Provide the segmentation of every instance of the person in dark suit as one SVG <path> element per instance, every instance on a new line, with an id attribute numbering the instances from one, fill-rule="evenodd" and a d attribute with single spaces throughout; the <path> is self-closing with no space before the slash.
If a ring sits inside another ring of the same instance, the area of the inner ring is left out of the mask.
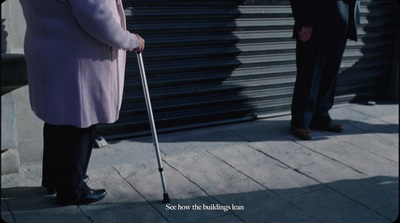
<path id="1" fill-rule="evenodd" d="M 333 132 L 342 132 L 342 126 L 330 118 L 329 111 L 333 105 L 338 73 L 345 48 L 347 39 L 357 40 L 357 29 L 360 18 L 360 1 L 352 0 L 291 0 L 291 5 L 295 23 L 293 36 L 296 40 L 296 57 L 297 73 L 292 102 L 291 112 L 292 114 L 291 125 L 294 135 L 301 139 L 308 140 L 312 138 L 310 127 Z"/>

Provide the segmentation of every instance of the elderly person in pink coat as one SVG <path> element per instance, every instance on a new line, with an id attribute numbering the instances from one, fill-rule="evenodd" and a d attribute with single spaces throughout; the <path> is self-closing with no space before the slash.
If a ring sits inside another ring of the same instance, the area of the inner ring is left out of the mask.
<path id="1" fill-rule="evenodd" d="M 95 190 L 88 187 L 86 173 L 91 153 L 95 127 L 99 123 L 113 123 L 118 119 L 122 98 L 126 57 L 126 51 L 144 51 L 144 40 L 138 35 L 127 31 L 125 16 L 121 0 L 20 0 L 27 26 L 24 46 L 28 73 L 30 100 L 32 109 L 37 116 L 45 122 L 43 131 L 44 137 L 43 168 L 42 184 L 50 194 L 57 192 L 57 202 L 62 205 L 85 204 L 97 201 L 105 197 L 107 192 L 103 189 Z"/>

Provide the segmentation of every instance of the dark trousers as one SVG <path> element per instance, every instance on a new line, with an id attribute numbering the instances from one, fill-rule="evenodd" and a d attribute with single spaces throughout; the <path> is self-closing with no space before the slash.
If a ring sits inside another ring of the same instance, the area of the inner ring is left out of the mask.
<path id="1" fill-rule="evenodd" d="M 294 90 L 291 109 L 292 115 L 291 125 L 300 128 L 308 128 L 313 121 L 320 124 L 325 124 L 331 121 L 329 111 L 332 107 L 334 103 L 334 98 L 336 87 L 337 77 L 346 43 L 347 39 L 341 40 L 336 40 L 328 38 L 318 38 L 314 37 L 306 42 L 297 41 L 296 46 L 296 53 L 297 75 Z"/>
<path id="2" fill-rule="evenodd" d="M 83 181 L 83 179 L 86 174 L 92 150 L 92 146 L 95 133 L 95 125 L 87 128 L 79 128 L 74 126 L 64 125 L 53 125 L 45 123 L 43 132 L 44 136 L 43 168 L 42 173 L 42 185 L 46 187 L 54 187 L 57 191 L 57 198 L 61 200 L 76 200 L 89 193 L 90 188 Z"/>

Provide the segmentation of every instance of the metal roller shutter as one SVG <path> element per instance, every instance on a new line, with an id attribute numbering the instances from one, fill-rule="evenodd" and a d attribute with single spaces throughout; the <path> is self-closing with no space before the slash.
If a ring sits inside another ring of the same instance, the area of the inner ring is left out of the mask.
<path id="1" fill-rule="evenodd" d="M 232 1 L 187 1 L 153 0 L 131 1 L 125 0 L 128 29 L 140 34 L 146 41 L 146 48 L 143 54 L 155 120 L 159 132 L 185 129 L 253 119 L 258 115 L 266 116 L 289 111 L 295 78 L 295 43 L 292 38 L 293 19 L 289 1 L 260 0 Z M 390 76 L 395 50 L 395 41 L 398 34 L 399 10 L 397 3 L 389 0 L 372 0 L 362 2 L 362 15 L 359 42 L 349 42 L 344 57 L 338 84 L 336 103 L 346 102 L 357 99 L 375 99 L 383 96 Z M 120 119 L 112 125 L 99 125 L 98 132 L 108 139 L 137 136 L 150 133 L 149 126 L 135 53 L 128 54 L 125 91 Z"/>

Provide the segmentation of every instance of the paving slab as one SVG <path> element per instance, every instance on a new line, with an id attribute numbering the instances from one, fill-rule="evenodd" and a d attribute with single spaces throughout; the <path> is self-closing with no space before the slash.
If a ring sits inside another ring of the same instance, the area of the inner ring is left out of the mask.
<path id="1" fill-rule="evenodd" d="M 101 188 L 107 188 L 107 194 L 106 198 L 96 203 L 99 204 L 117 204 L 141 202 L 145 202 L 144 198 L 131 186 L 127 180 L 120 176 L 119 172 L 113 167 L 105 167 L 98 169 L 88 171 L 88 175 L 91 175 L 90 179 L 88 183 L 89 187 L 98 189 Z"/>
<path id="2" fill-rule="evenodd" d="M 57 206 L 55 196 L 49 196 L 41 186 L 41 163 L 35 163 L 27 156 L 21 164 L 20 173 L 1 176 L 1 217 L 8 222 L 68 222 L 117 223 L 134 222 L 203 223 L 269 222 L 285 223 L 366 222 L 381 223 L 392 222 L 398 217 L 399 201 L 398 163 L 399 159 L 398 138 L 398 104 L 378 104 L 374 106 L 351 104 L 336 106 L 332 110 L 332 117 L 344 125 L 344 133 L 331 133 L 313 129 L 313 141 L 302 141 L 293 136 L 290 130 L 290 116 L 280 116 L 252 121 L 187 131 L 160 134 L 159 139 L 166 183 L 171 200 L 170 204 L 162 204 L 163 192 L 154 147 L 150 136 L 108 142 L 108 146 L 98 149 L 94 149 L 88 172 L 90 178 L 89 186 L 93 188 L 106 188 L 108 193 L 105 199 L 89 205 Z M 29 144 L 25 144 L 25 149 L 29 150 Z"/>
<path id="3" fill-rule="evenodd" d="M 41 172 L 42 168 L 41 164 L 29 164 L 25 165 L 21 165 L 20 172 L 15 174 L 3 175 L 1 177 L 1 183 L 2 189 L 4 188 L 21 187 L 40 187 L 41 185 L 41 176 L 42 176 Z M 2 195 L 4 191 L 5 190 L 2 190 Z"/>
<path id="4" fill-rule="evenodd" d="M 368 176 L 373 176 L 382 174 L 383 172 L 392 171 L 393 175 L 398 172 L 398 165 L 394 162 L 388 161 L 387 159 L 370 152 L 364 148 L 361 148 L 351 143 L 343 142 L 336 138 L 331 140 L 331 143 L 328 144 L 324 142 L 320 141 L 302 141 L 298 143 L 309 149 L 337 162 L 347 166 L 354 170 L 359 172 Z"/>
<path id="5" fill-rule="evenodd" d="M 91 222 L 97 223 L 98 222 L 112 223 L 131 222 L 152 222 L 167 223 L 168 221 L 159 213 L 151 206 L 145 202 L 128 202 L 126 203 L 96 204 L 92 205 L 80 206 L 83 212 L 90 218 Z"/>
<path id="6" fill-rule="evenodd" d="M 396 223 L 398 222 L 399 214 L 398 204 L 395 206 L 389 206 L 376 210 L 376 214 L 377 212 L 378 214 L 386 217 L 390 219 L 391 222 Z"/>
<path id="7" fill-rule="evenodd" d="M 391 103 L 379 102 L 377 105 L 373 106 L 358 104 L 351 104 L 351 106 L 347 106 L 348 109 L 373 117 L 388 117 L 393 115 L 394 114 L 398 114 L 399 108 L 400 107 L 396 104 Z M 337 110 L 340 111 L 340 109 Z"/>
<path id="8" fill-rule="evenodd" d="M 386 134 L 367 133 L 360 135 L 352 135 L 351 137 L 345 136 L 337 136 L 341 142 L 349 144 L 357 147 L 364 151 L 367 151 L 381 157 L 391 161 L 397 166 L 399 158 L 399 150 L 395 148 L 399 148 L 398 139 L 389 139 L 389 137 L 386 137 Z M 398 138 L 398 134 L 391 133 L 390 135 L 397 135 Z"/>
<path id="9" fill-rule="evenodd" d="M 236 125 L 235 127 L 230 130 L 247 142 L 256 142 L 279 141 L 285 141 L 287 140 L 286 136 L 289 134 L 290 136 L 290 124 L 289 126 L 290 120 L 286 117 L 278 117 L 280 118 L 262 119 L 255 121 L 257 122 L 252 122 L 244 123 L 240 125 Z"/>
<path id="10" fill-rule="evenodd" d="M 398 192 L 399 191 L 390 186 L 398 185 L 396 184 L 397 178 L 388 176 L 381 176 L 375 177 L 355 180 L 343 180 L 330 183 L 327 186 L 341 194 L 353 200 L 359 202 L 363 206 L 370 209 L 375 211 L 385 207 L 390 206 L 394 207 L 398 205 L 399 196 Z"/>
<path id="11" fill-rule="evenodd" d="M 204 151 L 188 153 L 175 156 L 169 159 L 168 163 L 173 166 L 188 179 L 194 182 L 210 196 L 221 194 L 241 193 L 244 192 L 262 190 L 266 188 L 248 179 L 248 177 L 238 171 L 225 163 L 223 163 L 209 153 Z"/>
<path id="12" fill-rule="evenodd" d="M 348 223 L 352 222 L 383 223 L 387 223 L 391 222 L 389 219 L 376 213 L 361 205 L 356 201 L 349 199 L 346 197 L 329 188 L 323 188 L 325 189 L 318 190 L 312 193 L 303 194 L 292 197 L 291 201 L 304 212 L 314 217 L 322 222 L 331 223 Z"/>
<path id="13" fill-rule="evenodd" d="M 399 130 L 398 126 L 393 126 L 391 127 L 387 127 L 388 132 L 375 132 L 376 135 L 380 137 L 384 138 L 391 141 L 392 142 L 396 142 L 398 145 L 399 140 L 398 135 Z"/>
<path id="14" fill-rule="evenodd" d="M 300 189 L 306 188 L 311 185 L 318 184 L 318 182 L 304 175 L 300 174 L 286 164 L 273 158 L 267 154 L 253 148 L 240 146 L 241 147 L 233 147 L 209 152 L 213 155 L 217 157 L 235 169 L 236 169 L 245 175 L 251 180 L 261 185 L 267 189 L 271 190 L 279 188 L 281 189 L 286 188 L 299 188 L 299 190 L 293 190 L 294 193 L 305 193 L 309 191 L 303 191 Z M 286 194 L 285 192 L 284 196 L 289 196 L 292 194 Z"/>
<path id="15" fill-rule="evenodd" d="M 255 191 L 243 193 L 233 194 L 227 194 L 216 196 L 217 199 L 222 201 L 229 206 L 229 202 L 234 202 L 243 204 L 245 210 L 235 210 L 234 211 L 232 207 L 232 212 L 245 222 L 274 222 L 297 223 L 301 222 L 308 223 L 319 222 L 318 220 L 303 211 L 297 207 L 291 202 L 278 196 L 276 192 L 269 190 L 262 190 L 260 191 Z"/>
<path id="16" fill-rule="evenodd" d="M 165 204 L 161 203 L 163 193 L 160 175 L 157 168 L 154 168 L 157 163 L 150 162 L 139 162 L 134 164 L 117 166 L 115 167 L 119 172 L 141 196 L 169 221 L 172 222 L 196 222 L 205 219 L 212 219 L 227 215 L 225 212 L 217 212 L 213 211 L 207 212 L 193 211 L 193 205 L 198 205 L 202 207 L 203 204 L 207 205 L 217 203 L 219 202 L 209 196 L 197 185 L 185 177 L 179 172 L 167 164 L 164 167 L 165 178 L 168 191 L 171 200 L 170 204 Z"/>
<path id="17" fill-rule="evenodd" d="M 14 223 L 15 221 L 11 211 L 8 206 L 8 203 L 6 202 L 6 198 L 3 198 L 2 196 L 1 203 L 1 219 L 5 222 Z"/>
<path id="18" fill-rule="evenodd" d="M 138 161 L 147 160 L 152 160 L 156 157 L 154 147 L 151 140 L 151 137 L 142 137 L 135 140 L 109 141 L 107 146 L 101 148 L 97 148 L 93 150 L 92 155 L 89 166 L 89 170 L 123 164 L 124 163 L 133 163 Z"/>
<path id="19" fill-rule="evenodd" d="M 76 222 L 89 223 L 91 222 L 89 218 L 83 214 L 79 206 L 64 206 L 66 207 L 56 205 L 56 200 L 54 196 L 32 195 L 34 196 L 25 196 L 14 198 L 7 198 L 6 201 L 9 208 L 16 222 L 30 223 L 37 222 L 57 222 L 64 223 Z"/>
<path id="20" fill-rule="evenodd" d="M 262 143 L 252 143 L 252 147 L 256 148 L 285 164 L 297 172 L 319 183 L 328 183 L 334 181 L 345 179 L 359 179 L 365 177 L 365 175 L 339 162 L 305 147 L 300 144 L 297 145 L 290 143 L 283 145 L 277 149 L 272 149 L 279 143 L 272 143 L 265 145 Z"/>

